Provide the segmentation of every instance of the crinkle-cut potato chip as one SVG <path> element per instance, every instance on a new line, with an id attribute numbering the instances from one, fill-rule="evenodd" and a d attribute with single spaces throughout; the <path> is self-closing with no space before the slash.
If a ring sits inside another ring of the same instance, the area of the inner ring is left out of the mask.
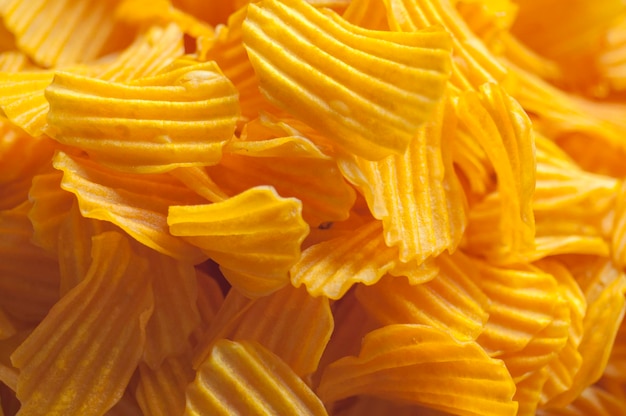
<path id="1" fill-rule="evenodd" d="M 210 414 L 289 414 L 326 415 L 327 413 L 321 401 L 299 377 L 278 357 L 257 343 L 248 341 L 235 342 L 223 339 L 213 346 L 211 353 L 199 368 L 195 380 L 187 389 L 187 405 L 184 413 L 186 416 Z"/>
<path id="2" fill-rule="evenodd" d="M 530 120 L 520 105 L 499 86 L 492 84 L 484 84 L 478 92 L 467 92 L 460 97 L 456 104 L 458 121 L 481 146 L 492 164 L 497 177 L 501 208 L 499 226 L 500 238 L 492 242 L 493 246 L 488 249 L 497 255 L 508 254 L 514 257 L 519 253 L 532 250 L 534 234 L 534 217 L 532 209 L 532 198 L 535 186 L 535 170 L 534 139 Z M 473 231 L 471 221 L 467 232 L 470 239 Z"/>
<path id="3" fill-rule="evenodd" d="M 194 374 L 189 361 L 189 357 L 185 355 L 168 357 L 156 370 L 150 369 L 145 363 L 139 364 L 139 379 L 135 394 L 140 408 L 143 413 L 158 416 L 162 416 L 179 415 L 183 413 L 186 404 L 185 393 L 188 384 L 193 381 Z"/>
<path id="4" fill-rule="evenodd" d="M 589 415 L 606 416 L 621 415 L 626 413 L 626 405 L 621 397 L 612 394 L 604 390 L 600 387 L 590 386 L 582 392 L 580 396 L 572 403 L 566 407 L 561 409 L 541 410 L 537 412 L 537 416 L 584 416 Z"/>
<path id="5" fill-rule="evenodd" d="M 85 279 L 57 303 L 38 327 L 11 356 L 12 363 L 20 370 L 16 394 L 21 401 L 21 414 L 36 414 L 95 415 L 102 414 L 119 400 L 140 358 L 145 340 L 145 326 L 152 311 L 153 303 L 150 277 L 147 272 L 147 261 L 133 253 L 128 239 L 119 233 L 111 232 L 94 237 L 92 249 L 93 261 Z"/>
<path id="6" fill-rule="evenodd" d="M 248 128 L 246 140 L 233 140 L 225 146 L 225 154 L 218 165 L 206 168 L 210 177 L 214 178 L 218 186 L 229 194 L 234 195 L 257 186 L 272 185 L 281 196 L 298 198 L 302 203 L 302 217 L 312 228 L 324 223 L 330 223 L 347 219 L 355 199 L 355 191 L 344 179 L 335 161 L 323 153 L 307 138 L 298 136 L 280 137 L 272 137 L 265 140 L 256 140 L 252 131 Z"/>
<path id="7" fill-rule="evenodd" d="M 88 415 L 313 414 L 343 416 L 626 415 L 626 38 L 626 2 L 615 0 L 0 0 L 0 415 Z"/>
<path id="8" fill-rule="evenodd" d="M 379 161 L 370 161 L 357 157 L 340 158 L 340 167 L 345 175 L 361 192 L 365 197 L 372 215 L 383 222 L 385 242 L 388 246 L 398 247 L 400 260 L 404 262 L 415 261 L 420 263 L 432 256 L 436 256 L 444 251 L 453 252 L 461 240 L 466 225 L 465 198 L 452 165 L 450 143 L 453 139 L 455 128 L 454 110 L 447 99 L 438 105 L 431 121 L 420 127 L 403 155 L 393 155 Z"/>
<path id="9" fill-rule="evenodd" d="M 455 6 L 457 2 L 449 0 L 384 0 L 390 16 L 390 25 L 392 29 L 410 33 L 434 25 L 440 25 L 452 34 L 453 63 L 452 67 L 451 84 L 461 90 L 471 90 L 487 82 L 503 82 L 507 75 L 506 69 L 498 62 L 495 56 L 491 53 L 466 24 Z"/>
<path id="10" fill-rule="evenodd" d="M 114 0 L 103 2 L 96 0 L 84 0 L 77 2 L 66 0 L 37 0 L 26 2 L 18 0 L 8 0 L 0 4 L 0 13 L 6 26 L 15 36 L 17 46 L 31 57 L 36 63 L 45 67 L 59 67 L 92 60 L 108 52 L 125 46 L 128 37 L 133 35 L 132 29 L 119 24 L 115 18 L 115 8 L 119 0 Z"/>
<path id="11" fill-rule="evenodd" d="M 406 278 L 386 277 L 373 286 L 359 286 L 355 292 L 358 300 L 372 317 L 384 325 L 391 325 L 395 323 L 420 324 L 427 325 L 444 331 L 460 341 L 475 340 L 483 330 L 489 316 L 490 301 L 477 285 L 475 281 L 481 278 L 478 270 L 467 257 L 458 252 L 451 256 L 443 254 L 435 260 L 439 271 L 432 280 L 419 284 L 411 284 Z"/>
<path id="12" fill-rule="evenodd" d="M 10 315 L 28 324 L 35 324 L 41 321 L 48 313 L 50 309 L 59 299 L 59 272 L 57 263 L 55 258 L 50 256 L 41 248 L 30 242 L 33 232 L 32 226 L 27 216 L 29 206 L 27 202 L 19 206 L 10 210 L 0 211 L 0 306 Z"/>
<path id="13" fill-rule="evenodd" d="M 232 137 L 239 112 L 236 90 L 213 62 L 182 67 L 153 77 L 138 79 L 128 84 L 109 82 L 70 73 L 58 72 L 52 83 L 46 90 L 46 97 L 50 104 L 45 132 L 60 143 L 85 150 L 95 161 L 120 170 L 143 173 L 168 171 L 177 167 L 216 164 L 220 159 L 222 146 Z"/>
<path id="14" fill-rule="evenodd" d="M 33 136 L 38 136 L 42 134 L 45 123 L 45 119 L 49 106 L 42 92 L 51 82 L 54 76 L 54 72 L 47 70 L 39 70 L 35 71 L 15 72 L 0 72 L 0 106 L 1 114 L 13 123 Z"/>
<path id="15" fill-rule="evenodd" d="M 191 264 L 180 262 L 166 255 L 142 248 L 140 252 L 150 263 L 148 271 L 151 276 L 154 302 L 154 308 L 146 327 L 146 340 L 142 360 L 153 370 L 158 370 L 166 358 L 185 354 L 190 352 L 189 337 L 200 321 L 199 311 L 196 303 L 198 295 L 196 271 Z"/>
<path id="16" fill-rule="evenodd" d="M 183 32 L 195 38 L 202 36 L 208 36 L 212 35 L 214 31 L 212 26 L 187 13 L 178 9 L 168 0 L 122 0 L 118 2 L 115 10 L 115 14 L 118 19 L 132 23 L 139 24 L 161 24 L 174 23 L 183 30 Z"/>
<path id="17" fill-rule="evenodd" d="M 83 217 L 81 213 L 76 200 L 72 197 L 72 206 L 65 214 L 59 225 L 57 232 L 58 238 L 58 257 L 60 276 L 60 286 L 59 288 L 61 297 L 67 293 L 84 279 L 91 263 L 91 257 L 92 241 L 93 237 L 106 231 L 116 231 L 117 229 L 111 223 Z M 29 216 L 32 222 L 31 210 Z"/>
<path id="18" fill-rule="evenodd" d="M 351 234 L 325 241 L 307 248 L 302 254 L 301 258 L 292 268 L 290 272 L 292 284 L 297 287 L 304 285 L 309 293 L 314 296 L 323 296 L 333 299 L 341 298 L 354 284 L 359 283 L 370 285 L 374 284 L 387 273 L 394 275 L 406 275 L 413 284 L 417 284 L 429 281 L 434 277 L 437 271 L 431 262 L 420 263 L 413 261 L 405 266 L 401 261 L 397 249 L 386 245 L 383 236 L 382 227 L 379 221 L 373 221 L 357 229 Z M 359 253 L 353 252 L 358 247 Z"/>
<path id="19" fill-rule="evenodd" d="M 472 341 L 460 342 L 441 330 L 423 325 L 395 324 L 371 332 L 365 337 L 358 357 L 346 357 L 329 365 L 325 371 L 317 391 L 326 404 L 355 395 L 364 394 L 416 404 L 420 404 L 440 410 L 466 415 L 516 415 L 518 404 L 512 400 L 515 386 L 503 363 L 489 357 L 479 345 Z"/>
<path id="20" fill-rule="evenodd" d="M 371 160 L 377 160 L 394 153 L 403 153 L 421 123 L 428 119 L 438 101 L 443 97 L 450 65 L 450 41 L 446 32 L 436 28 L 404 35 L 360 29 L 318 11 L 303 0 L 264 0 L 250 5 L 243 26 L 243 40 L 263 93 L 270 101 L 331 138 L 334 143 L 352 153 Z"/>
<path id="21" fill-rule="evenodd" d="M 242 8 L 230 16 L 227 25 L 217 27 L 214 37 L 199 37 L 197 54 L 199 61 L 214 60 L 223 72 L 233 83 L 239 94 L 239 102 L 241 107 L 242 119 L 251 120 L 257 117 L 259 111 L 263 109 L 267 110 L 271 108 L 259 90 L 258 79 L 250 62 L 242 38 L 242 25 L 247 14 L 247 8 Z"/>
<path id="22" fill-rule="evenodd" d="M 222 271 L 231 284 L 243 293 L 250 296 L 260 296 L 268 294 L 286 285 L 289 278 L 288 271 L 296 262 L 300 254 L 300 245 L 308 233 L 309 228 L 302 218 L 302 203 L 294 198 L 282 198 L 272 187 L 264 186 L 250 189 L 224 201 L 206 205 L 170 206 L 167 221 L 171 233 L 194 245 L 220 265 Z"/>
<path id="23" fill-rule="evenodd" d="M 367 29 L 383 31 L 389 30 L 389 27 L 386 8 L 383 0 L 351 0 L 348 6 L 342 15 L 343 19 L 352 24 Z"/>
<path id="24" fill-rule="evenodd" d="M 196 348 L 194 362 L 197 366 L 208 357 L 215 342 L 223 338 L 234 340 L 254 340 L 282 359 L 298 376 L 303 377 L 310 375 L 318 368 L 319 361 L 333 330 L 333 319 L 328 299 L 323 297 L 312 298 L 302 287 L 298 289 L 288 286 L 265 297 L 257 299 L 248 299 L 235 290 L 230 291 L 223 305 L 206 332 L 205 337 Z"/>
<path id="25" fill-rule="evenodd" d="M 63 178 L 60 184 L 61 188 L 72 193 L 76 196 L 82 215 L 88 218 L 111 222 L 119 227 L 141 243 L 159 252 L 187 262 L 198 263 L 206 259 L 198 248 L 170 234 L 167 222 L 167 211 L 170 206 L 183 203 L 192 205 L 202 202 L 201 198 L 174 179 L 164 174 L 141 175 L 137 174 L 124 174 L 105 168 L 85 158 L 71 156 L 60 151 L 54 158 L 53 163 L 55 168 L 63 172 Z"/>
<path id="26" fill-rule="evenodd" d="M 585 295 L 587 303 L 587 310 L 583 322 L 583 335 L 578 349 L 582 357 L 582 366 L 574 376 L 571 387 L 567 390 L 552 397 L 546 397 L 542 403 L 541 408 L 556 408 L 563 407 L 575 400 L 585 389 L 601 377 L 609 359 L 612 346 L 623 318 L 626 311 L 626 276 L 623 270 L 616 268 L 610 261 L 599 260 L 594 269 L 587 271 L 585 276 L 578 277 L 578 282 Z"/>

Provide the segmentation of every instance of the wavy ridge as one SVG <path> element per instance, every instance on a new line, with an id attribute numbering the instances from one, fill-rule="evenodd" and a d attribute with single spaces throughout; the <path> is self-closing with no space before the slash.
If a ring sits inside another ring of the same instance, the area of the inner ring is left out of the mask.
<path id="1" fill-rule="evenodd" d="M 64 173 L 60 187 L 76 196 L 81 213 L 85 217 L 109 222 L 118 226 L 138 241 L 162 253 L 187 262 L 197 263 L 207 259 L 198 249 L 169 233 L 167 222 L 167 211 L 170 206 L 183 203 L 194 204 L 203 200 L 171 177 L 162 174 L 142 175 L 127 173 L 123 174 L 106 168 L 84 158 L 72 157 L 59 151 L 53 159 L 53 166 Z"/>
<path id="2" fill-rule="evenodd" d="M 489 316 L 489 300 L 474 282 L 478 277 L 479 271 L 458 251 L 453 256 L 441 255 L 435 260 L 440 272 L 431 280 L 417 285 L 411 285 L 406 279 L 386 277 L 372 287 L 359 286 L 356 291 L 357 298 L 370 315 L 383 325 L 399 323 L 428 325 L 446 332 L 456 339 L 462 341 L 475 340 L 482 331 Z"/>
<path id="3" fill-rule="evenodd" d="M 446 101 L 438 105 L 432 120 L 421 126 L 404 154 L 390 156 L 382 160 L 373 162 L 358 158 L 340 160 L 339 165 L 345 175 L 365 196 L 369 207 L 374 217 L 383 221 L 385 241 L 387 245 L 398 247 L 400 260 L 404 262 L 415 261 L 420 263 L 431 257 L 437 256 L 445 250 L 454 251 L 461 239 L 466 225 L 465 198 L 453 168 L 449 143 L 454 140 L 454 119 L 450 103 Z"/>
<path id="4" fill-rule="evenodd" d="M 119 233 L 102 233 L 93 239 L 93 262 L 85 279 L 57 303 L 42 322 L 11 356 L 12 363 L 20 370 L 17 388 L 17 395 L 21 403 L 21 412 L 75 415 L 99 415 L 109 409 L 120 399 L 141 356 L 145 339 L 145 325 L 152 308 L 152 294 L 146 261 L 132 252 L 128 241 Z"/>
<path id="5" fill-rule="evenodd" d="M 125 171 L 142 172 L 162 172 L 183 166 L 197 166 L 214 164 L 220 159 L 222 145 L 232 137 L 239 112 L 236 91 L 231 84 L 221 73 L 215 63 L 191 65 L 149 78 L 142 78 L 129 84 L 109 82 L 66 72 L 57 73 L 52 84 L 46 90 L 45 95 L 50 104 L 46 132 L 53 138 L 61 143 L 82 149 L 99 162 Z"/>
<path id="6" fill-rule="evenodd" d="M 443 331 L 421 325 L 396 324 L 374 330 L 365 337 L 358 357 L 345 357 L 329 365 L 324 372 L 317 392 L 326 404 L 355 395 L 368 395 L 428 406 L 439 410 L 466 415 L 516 415 L 518 404 L 512 400 L 515 390 L 514 384 L 502 362 L 488 357 L 479 345 L 473 342 L 459 342 Z M 464 376 L 458 377 L 461 372 Z"/>
<path id="7" fill-rule="evenodd" d="M 327 414 L 321 402 L 303 381 L 279 358 L 257 343 L 247 341 L 235 342 L 223 339 L 218 341 L 213 347 L 209 356 L 198 369 L 196 379 L 187 389 L 187 405 L 185 411 L 186 416 L 210 414 L 294 414 L 323 415 Z M 247 396 L 249 400 L 240 399 Z"/>
<path id="8" fill-rule="evenodd" d="M 206 359 L 215 341 L 221 338 L 236 340 L 255 340 L 282 359 L 299 376 L 303 377 L 312 373 L 317 369 L 319 361 L 333 330 L 333 317 L 331 313 L 328 298 L 312 298 L 305 290 L 287 286 L 268 296 L 254 300 L 249 300 L 236 291 L 231 291 L 224 302 L 223 306 L 214 319 L 199 346 L 194 361 L 196 365 Z"/>
<path id="9" fill-rule="evenodd" d="M 334 140 L 336 144 L 369 159 L 376 160 L 390 154 L 403 152 L 420 124 L 425 121 L 443 95 L 448 76 L 449 60 L 449 40 L 446 33 L 435 29 L 408 35 L 406 41 L 398 39 L 394 42 L 377 36 L 380 32 L 354 28 L 346 22 L 342 24 L 301 0 L 266 0 L 250 5 L 243 27 L 243 40 L 251 63 L 259 78 L 262 91 L 268 99 Z"/>
<path id="10" fill-rule="evenodd" d="M 260 186 L 245 191 L 224 201 L 208 205 L 182 206 L 170 206 L 167 220 L 171 234 L 182 238 L 198 247 L 208 256 L 218 263 L 227 279 L 239 290 L 251 296 L 259 296 L 276 290 L 288 283 L 288 270 L 296 262 L 300 255 L 300 245 L 310 229 L 301 217 L 302 203 L 294 198 L 283 198 L 270 186 Z"/>

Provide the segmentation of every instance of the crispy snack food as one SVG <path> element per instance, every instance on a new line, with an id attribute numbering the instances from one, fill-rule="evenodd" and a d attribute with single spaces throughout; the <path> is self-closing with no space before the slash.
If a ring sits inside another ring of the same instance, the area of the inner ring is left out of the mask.
<path id="1" fill-rule="evenodd" d="M 271 415 L 428 415 L 495 416 L 626 415 L 626 101 L 626 4 L 615 0 L 1 0 L 0 9 L 0 416 Z"/>

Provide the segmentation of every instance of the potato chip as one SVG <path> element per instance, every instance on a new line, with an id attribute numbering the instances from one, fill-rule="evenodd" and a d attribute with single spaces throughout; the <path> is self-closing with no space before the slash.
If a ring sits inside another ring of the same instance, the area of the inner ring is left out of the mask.
<path id="1" fill-rule="evenodd" d="M 143 175 L 122 174 L 100 166 L 85 158 L 73 157 L 60 151 L 54 158 L 54 168 L 63 171 L 62 188 L 76 195 L 82 215 L 89 218 L 110 222 L 118 226 L 142 243 L 158 251 L 184 261 L 198 263 L 207 258 L 201 252 L 190 244 L 170 234 L 167 223 L 167 211 L 170 205 L 183 203 L 194 204 L 202 200 L 174 179 L 163 174 Z"/>
<path id="2" fill-rule="evenodd" d="M 216 164 L 221 156 L 221 148 L 232 136 L 239 111 L 235 90 L 232 85 L 221 73 L 213 62 L 188 66 L 150 78 L 141 78 L 130 84 L 112 83 L 68 73 L 57 73 L 52 84 L 46 90 L 46 97 L 50 104 L 46 133 L 56 140 L 64 144 L 77 147 L 87 152 L 94 160 L 116 169 L 140 173 L 168 171 L 176 167 Z"/>
<path id="3" fill-rule="evenodd" d="M 53 307 L 42 323 L 11 356 L 12 363 L 20 370 L 17 388 L 17 394 L 21 404 L 20 412 L 26 414 L 39 412 L 84 415 L 95 415 L 104 413 L 120 399 L 140 357 L 145 339 L 145 326 L 152 309 L 152 296 L 146 261 L 132 252 L 129 243 L 123 235 L 113 232 L 95 236 L 92 249 L 93 261 L 86 278 Z"/>
<path id="4" fill-rule="evenodd" d="M 394 37 L 380 32 L 357 29 L 346 23 L 341 24 L 301 0 L 266 0 L 250 5 L 243 27 L 243 40 L 251 63 L 260 81 L 261 90 L 270 101 L 328 136 L 338 145 L 367 159 L 378 160 L 390 154 L 403 152 L 419 126 L 430 114 L 444 93 L 449 67 L 449 40 L 445 32 L 434 29 Z M 394 79 L 393 85 L 385 80 Z"/>
<path id="5" fill-rule="evenodd" d="M 433 279 L 421 284 L 411 285 L 407 279 L 388 277 L 384 278 L 372 287 L 361 286 L 357 287 L 356 294 L 357 298 L 370 315 L 383 325 L 389 325 L 397 323 L 418 324 L 428 325 L 444 331 L 460 341 L 475 340 L 483 330 L 489 316 L 490 301 L 474 282 L 481 278 L 477 269 L 468 258 L 458 252 L 451 256 L 443 254 L 435 260 L 439 271 Z"/>
<path id="6" fill-rule="evenodd" d="M 271 293 L 285 285 L 288 280 L 288 270 L 298 259 L 300 252 L 300 244 L 308 232 L 308 226 L 301 218 L 301 202 L 293 198 L 281 198 L 272 187 L 265 186 L 253 188 L 224 201 L 208 205 L 170 206 L 167 221 L 171 233 L 194 245 L 220 265 L 221 270 L 232 285 L 249 296 L 259 296 Z"/>
<path id="7" fill-rule="evenodd" d="M 521 106 L 500 87 L 492 84 L 484 84 L 478 93 L 469 92 L 460 97 L 456 106 L 459 122 L 482 147 L 493 166 L 497 177 L 499 200 L 501 208 L 498 231 L 499 235 L 491 233 L 494 238 L 485 249 L 485 254 L 495 256 L 509 256 L 513 259 L 521 253 L 532 250 L 534 234 L 534 217 L 532 209 L 532 198 L 535 186 L 535 158 L 531 123 Z M 481 225 L 476 230 L 471 221 L 468 230 L 468 242 L 472 245 L 472 238 L 475 231 L 481 232 Z"/>
<path id="8" fill-rule="evenodd" d="M 422 325 L 398 325 L 385 326 L 370 333 L 365 337 L 359 356 L 340 359 L 326 368 L 317 392 L 324 402 L 328 403 L 357 394 L 364 394 L 428 406 L 440 410 L 469 415 L 516 415 L 518 404 L 511 399 L 516 389 L 502 362 L 491 358 L 474 342 L 459 342 L 441 330 Z M 461 372 L 464 376 L 458 377 Z"/>
<path id="9" fill-rule="evenodd" d="M 236 340 L 254 340 L 279 357 L 301 378 L 316 371 L 321 356 L 333 330 L 333 319 L 327 298 L 311 298 L 303 288 L 298 289 L 288 286 L 263 298 L 252 300 L 246 298 L 235 290 L 231 290 L 196 351 L 194 362 L 196 366 L 208 357 L 214 344 L 222 338 Z"/>
<path id="10" fill-rule="evenodd" d="M 437 256 L 445 250 L 453 252 L 459 243 L 466 224 L 465 207 L 465 199 L 453 168 L 449 147 L 454 133 L 455 120 L 452 109 L 448 102 L 442 102 L 437 108 L 432 120 L 421 127 L 403 155 L 391 156 L 379 161 L 371 162 L 357 157 L 340 159 L 340 167 L 345 175 L 363 194 L 374 217 L 383 221 L 385 239 L 386 245 L 399 248 L 399 259 L 404 262 L 415 260 L 418 264 L 433 256 Z"/>
<path id="11" fill-rule="evenodd" d="M 139 380 L 136 392 L 137 401 L 143 413 L 157 416 L 167 416 L 171 415 L 182 414 L 186 406 L 185 393 L 187 386 L 193 379 L 194 374 L 187 356 L 172 356 L 165 359 L 158 369 L 154 370 L 143 363 L 139 365 Z"/>
<path id="12" fill-rule="evenodd" d="M 36 2 L 26 3 L 16 0 L 9 0 L 2 3 L 0 10 L 5 26 L 15 35 L 17 45 L 36 62 L 44 67 L 63 66 L 93 60 L 106 52 L 122 47 L 132 31 L 118 24 L 113 16 L 118 0 L 103 3 L 95 0 L 89 0 L 78 3 L 63 1 L 36 0 Z M 82 36 L 74 36 L 78 32 Z"/>
<path id="13" fill-rule="evenodd" d="M 372 285 L 387 273 L 395 275 L 406 275 L 414 284 L 421 283 L 431 280 L 436 275 L 436 268 L 430 263 L 420 263 L 413 260 L 405 266 L 399 258 L 398 251 L 395 247 L 388 247 L 385 243 L 380 222 L 374 221 L 356 229 L 354 233 L 316 244 L 306 249 L 299 260 L 290 271 L 292 284 L 297 287 L 304 285 L 309 293 L 315 296 L 324 296 L 334 299 L 340 299 L 355 283 L 362 283 L 366 285 Z M 354 247 L 359 247 L 359 254 L 355 256 Z"/>
<path id="14" fill-rule="evenodd" d="M 59 299 L 59 273 L 57 261 L 42 249 L 31 243 L 30 239 L 33 233 L 32 226 L 29 221 L 27 215 L 29 204 L 25 203 L 11 210 L 0 211 L 0 306 L 10 315 L 22 321 L 32 324 L 40 322 L 48 313 L 50 309 Z"/>
<path id="15" fill-rule="evenodd" d="M 200 367 L 195 380 L 187 389 L 187 404 L 184 415 L 202 415 L 208 412 L 215 414 L 295 414 L 327 415 L 322 403 L 302 380 L 279 358 L 255 342 L 220 340 L 213 347 L 210 354 Z M 255 399 L 252 400 L 239 400 L 243 396 Z"/>
<path id="16" fill-rule="evenodd" d="M 504 80 L 506 76 L 506 70 L 494 57 L 465 23 L 453 3 L 447 0 L 443 1 L 417 0 L 384 0 L 391 16 L 390 26 L 394 30 L 400 30 L 404 32 L 413 32 L 434 25 L 441 25 L 452 34 L 453 46 L 453 60 L 451 82 L 457 89 L 466 90 L 476 88 L 487 82 L 499 82 Z"/>

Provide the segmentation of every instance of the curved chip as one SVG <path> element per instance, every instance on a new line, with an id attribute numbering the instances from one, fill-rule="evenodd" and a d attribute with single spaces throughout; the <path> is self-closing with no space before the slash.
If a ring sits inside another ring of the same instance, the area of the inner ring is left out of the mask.
<path id="1" fill-rule="evenodd" d="M 144 363 L 139 364 L 139 379 L 135 393 L 139 406 L 143 413 L 156 416 L 164 416 L 179 415 L 183 413 L 186 404 L 185 397 L 185 391 L 189 383 L 193 381 L 194 374 L 187 355 L 166 358 L 157 370 L 153 370 Z"/>
<path id="2" fill-rule="evenodd" d="M 222 307 L 213 320 L 196 351 L 194 362 L 197 366 L 209 355 L 214 343 L 223 337 L 234 340 L 252 340 L 258 342 L 285 362 L 298 376 L 303 377 L 310 375 L 317 369 L 322 354 L 333 331 L 333 318 L 328 299 L 321 297 L 313 298 L 305 290 L 288 286 L 265 297 L 251 300 L 234 290 L 230 291 Z"/>
<path id="3" fill-rule="evenodd" d="M 50 104 L 46 133 L 61 143 L 79 148 L 87 152 L 96 161 L 119 170 L 143 173 L 167 171 L 180 166 L 198 166 L 215 164 L 220 159 L 222 146 L 232 137 L 239 112 L 236 90 L 213 62 L 179 68 L 150 78 L 142 78 L 127 84 L 108 82 L 67 72 L 57 73 L 52 84 L 46 90 L 46 97 Z"/>
<path id="4" fill-rule="evenodd" d="M 317 392 L 326 404 L 348 397 L 362 394 L 432 407 L 439 410 L 466 415 L 517 415 L 518 404 L 512 400 L 515 390 L 515 386 L 503 363 L 488 356 L 476 342 L 460 342 L 441 330 L 421 325 L 389 325 L 372 332 L 365 336 L 359 357 L 345 357 L 329 365 L 324 373 Z"/>
<path id="5" fill-rule="evenodd" d="M 15 0 L 7 0 L 1 6 L 1 12 L 4 24 L 15 36 L 17 45 L 42 67 L 59 67 L 92 60 L 107 52 L 124 46 L 127 39 L 133 33 L 131 28 L 125 27 L 117 23 L 114 15 L 115 7 L 119 0 L 103 2 L 96 0 L 85 0 L 80 2 L 41 0 L 26 2 Z"/>
<path id="6" fill-rule="evenodd" d="M 111 232 L 95 236 L 92 248 L 93 262 L 85 279 L 57 303 L 42 322 L 11 356 L 12 362 L 20 371 L 17 388 L 17 395 L 21 403 L 20 413 L 28 414 L 39 413 L 73 415 L 99 415 L 104 413 L 120 399 L 140 359 L 145 339 L 145 326 L 152 309 L 152 294 L 146 261 L 132 252 L 129 243 L 122 234 Z"/>
<path id="7" fill-rule="evenodd" d="M 453 54 L 451 83 L 457 88 L 463 90 L 474 89 L 487 82 L 502 82 L 506 77 L 506 69 L 498 62 L 496 58 L 485 46 L 464 21 L 462 16 L 456 8 L 456 3 L 449 0 L 384 0 L 390 15 L 390 25 L 392 29 L 410 33 L 434 25 L 440 25 L 452 34 Z"/>
<path id="8" fill-rule="evenodd" d="M 293 198 L 283 198 L 271 187 L 263 186 L 250 189 L 224 201 L 208 205 L 170 206 L 167 221 L 172 235 L 182 237 L 186 241 L 196 246 L 220 265 L 222 271 L 231 284 L 243 293 L 252 296 L 260 296 L 273 292 L 288 283 L 288 269 L 298 260 L 300 253 L 300 245 L 308 233 L 309 228 L 302 218 L 301 212 L 302 208 L 301 202 Z"/>
<path id="9" fill-rule="evenodd" d="M 46 316 L 51 308 L 59 299 L 59 271 L 57 261 L 44 250 L 32 243 L 33 228 L 27 216 L 29 204 L 25 203 L 13 209 L 0 212 L 0 305 L 9 315 L 29 324 L 36 324 Z"/>
<path id="10" fill-rule="evenodd" d="M 535 229 L 532 206 L 535 183 L 535 168 L 534 139 L 530 120 L 520 105 L 499 86 L 492 84 L 485 84 L 476 92 L 467 92 L 458 99 L 456 107 L 459 123 L 482 147 L 494 168 L 497 178 L 497 187 L 501 210 L 498 222 L 498 234 L 490 233 L 495 239 L 484 249 L 494 256 L 509 256 L 513 259 L 533 249 Z M 479 224 L 475 230 L 471 221 L 467 231 L 468 244 L 472 245 L 472 234 L 483 231 Z"/>
<path id="11" fill-rule="evenodd" d="M 162 253 L 187 262 L 198 263 L 207 258 L 200 251 L 192 245 L 170 234 L 167 223 L 167 210 L 172 205 L 178 205 L 182 203 L 195 204 L 202 202 L 201 198 L 174 179 L 164 174 L 123 174 L 103 167 L 85 158 L 73 157 L 59 151 L 53 161 L 54 167 L 63 172 L 63 178 L 60 184 L 61 188 L 72 193 L 76 196 L 81 213 L 84 217 L 110 222 L 116 225 L 143 244 Z"/>
<path id="12" fill-rule="evenodd" d="M 450 41 L 446 32 L 437 28 L 395 37 L 385 32 L 369 31 L 339 21 L 317 10 L 303 0 L 265 0 L 250 5 L 243 26 L 243 40 L 251 63 L 259 79 L 261 90 L 270 101 L 331 138 L 337 145 L 368 159 L 377 160 L 394 153 L 403 153 L 420 124 L 427 120 L 444 93 L 450 67 Z"/>
<path id="13" fill-rule="evenodd" d="M 431 120 L 420 127 L 404 154 L 390 156 L 382 160 L 373 162 L 356 157 L 339 159 L 339 165 L 343 173 L 363 194 L 374 217 L 383 221 L 385 239 L 386 245 L 399 248 L 399 259 L 404 262 L 415 261 L 419 264 L 432 256 L 436 256 L 446 250 L 453 253 L 462 238 L 466 223 L 466 201 L 452 164 L 450 147 L 454 139 L 455 121 L 451 103 L 447 100 L 438 105 Z"/>
<path id="14" fill-rule="evenodd" d="M 412 260 L 408 265 L 401 264 L 396 247 L 388 247 L 385 243 L 380 222 L 372 221 L 345 235 L 308 247 L 290 271 L 292 284 L 297 287 L 304 285 L 309 293 L 314 296 L 324 296 L 334 299 L 339 299 L 356 283 L 371 285 L 380 280 L 386 273 L 405 275 L 415 284 L 431 280 L 435 276 L 437 269 L 429 262 L 420 263 Z"/>
<path id="15" fill-rule="evenodd" d="M 198 416 L 208 414 L 290 414 L 323 415 L 327 414 L 321 401 L 299 377 L 279 358 L 257 343 L 247 341 L 235 342 L 223 339 L 217 342 L 212 349 L 211 353 L 198 370 L 195 381 L 187 388 L 187 403 L 184 416 Z"/>
<path id="16" fill-rule="evenodd" d="M 412 285 L 406 279 L 386 277 L 373 286 L 358 286 L 356 292 L 357 298 L 370 315 L 383 325 L 400 323 L 428 325 L 446 332 L 459 341 L 475 340 L 483 330 L 489 316 L 490 301 L 474 281 L 481 279 L 478 269 L 462 253 L 458 252 L 451 256 L 443 254 L 434 261 L 440 270 L 433 279 L 424 283 Z"/>

